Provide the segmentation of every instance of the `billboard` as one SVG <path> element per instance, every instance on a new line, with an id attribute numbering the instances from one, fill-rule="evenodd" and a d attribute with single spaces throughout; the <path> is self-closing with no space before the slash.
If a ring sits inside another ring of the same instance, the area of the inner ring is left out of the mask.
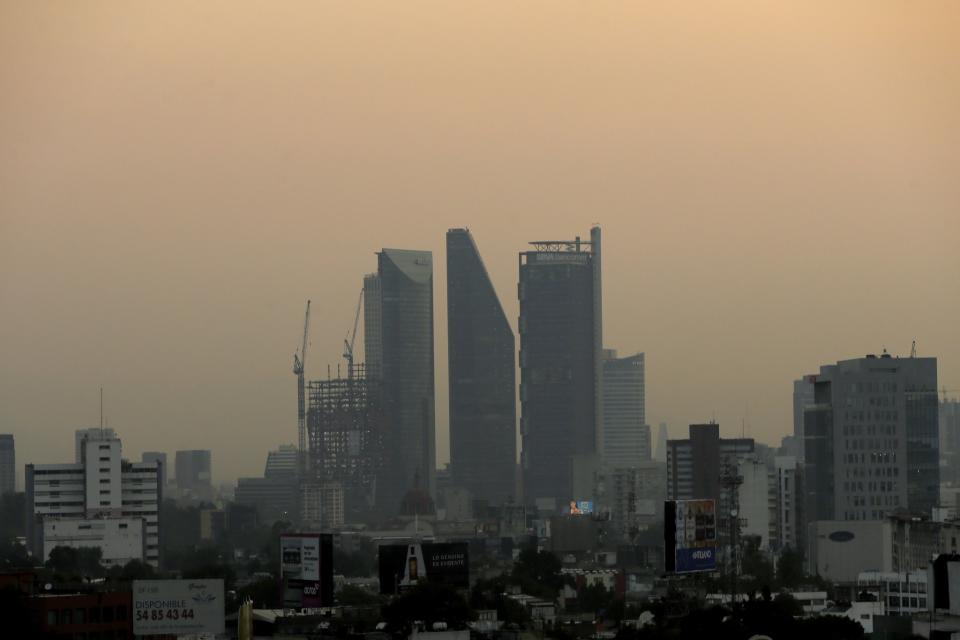
<path id="1" fill-rule="evenodd" d="M 132 587 L 133 635 L 170 635 L 221 634 L 225 633 L 224 616 L 224 584 L 222 579 L 209 579 L 181 580 L 135 580 Z"/>
<path id="2" fill-rule="evenodd" d="M 333 605 L 332 535 L 328 534 L 304 533 L 280 535 L 280 553 L 281 575 L 283 587 L 283 606 L 289 608 L 315 608 Z"/>
<path id="3" fill-rule="evenodd" d="M 592 501 L 570 501 L 569 506 L 569 513 L 572 515 L 588 515 L 593 513 L 594 509 Z"/>
<path id="4" fill-rule="evenodd" d="M 469 588 L 469 558 L 468 545 L 464 543 L 414 543 L 391 545 L 381 545 L 378 550 L 380 593 L 386 595 L 398 593 L 415 585 L 421 580 L 436 582 L 455 588 Z"/>
<path id="5" fill-rule="evenodd" d="M 665 501 L 664 531 L 665 539 L 665 568 L 667 572 L 680 573 L 716 571 L 717 536 L 717 524 L 715 503 L 714 499 Z"/>

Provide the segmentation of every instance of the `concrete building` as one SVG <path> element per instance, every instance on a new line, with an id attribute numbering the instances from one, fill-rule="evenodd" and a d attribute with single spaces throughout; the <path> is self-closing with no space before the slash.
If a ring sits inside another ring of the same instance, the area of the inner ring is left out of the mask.
<path id="1" fill-rule="evenodd" d="M 602 440 L 602 312 L 601 235 L 599 227 L 593 227 L 590 242 L 580 240 L 532 242 L 533 249 L 519 254 L 519 281 L 520 385 L 523 485 L 525 502 L 553 511 L 570 500 L 583 498 L 574 494 L 574 467 L 578 459 L 597 458 Z"/>
<path id="2" fill-rule="evenodd" d="M 804 435 L 804 410 L 814 403 L 814 387 L 815 375 L 806 375 L 793 382 L 793 439 L 791 443 L 795 449 L 787 453 L 796 457 L 802 465 L 805 453 L 803 449 Z"/>
<path id="3" fill-rule="evenodd" d="M 944 397 L 939 406 L 939 423 L 940 445 L 941 454 L 953 454 L 960 453 L 960 400 L 954 399 L 948 399 Z"/>
<path id="4" fill-rule="evenodd" d="M 777 515 L 776 520 L 776 537 L 774 541 L 775 550 L 787 548 L 802 549 L 802 513 L 801 509 L 802 501 L 801 479 L 797 459 L 792 456 L 776 456 L 774 465 Z"/>
<path id="5" fill-rule="evenodd" d="M 666 453 L 668 437 L 668 430 L 665 422 L 659 422 L 658 433 L 655 451 L 653 457 L 656 460 L 662 462 L 666 462 Z"/>
<path id="6" fill-rule="evenodd" d="M 724 439 L 720 437 L 718 423 L 689 425 L 689 438 L 684 440 L 667 440 L 667 499 L 702 499 L 711 498 L 719 501 L 721 493 L 719 478 L 723 461 L 729 459 L 735 460 L 753 455 L 755 447 L 754 440 L 750 438 Z"/>
<path id="7" fill-rule="evenodd" d="M 280 520 L 295 522 L 300 522 L 300 485 L 299 478 L 294 477 L 280 477 L 260 478 L 254 477 L 238 479 L 235 500 L 237 504 L 254 507 L 257 512 L 259 522 L 268 525 Z"/>
<path id="8" fill-rule="evenodd" d="M 268 452 L 265 465 L 264 478 L 283 478 L 296 477 L 298 470 L 298 453 L 296 445 L 282 445 L 277 449 Z"/>
<path id="9" fill-rule="evenodd" d="M 741 523 L 741 537 L 753 536 L 759 540 L 759 550 L 768 551 L 774 546 L 777 533 L 777 492 L 773 470 L 769 468 L 764 461 L 754 457 L 740 457 L 738 461 L 738 469 L 743 481 L 738 488 L 738 500 Z"/>
<path id="10" fill-rule="evenodd" d="M 957 553 L 960 536 L 960 522 L 937 522 L 904 514 L 894 514 L 879 520 L 846 521 L 842 520 L 811 522 L 808 527 L 807 558 L 807 571 L 834 582 L 854 583 L 862 571 L 894 572 L 925 571 L 932 557 L 940 553 Z"/>
<path id="11" fill-rule="evenodd" d="M 145 463 L 154 463 L 158 465 L 160 470 L 160 481 L 161 487 L 166 488 L 168 476 L 167 455 L 165 452 L 153 452 L 144 452 L 141 456 L 141 461 Z"/>
<path id="12" fill-rule="evenodd" d="M 609 516 L 610 528 L 617 541 L 630 543 L 637 534 L 663 521 L 663 504 L 666 497 L 666 463 L 655 461 L 646 461 L 627 467 L 604 467 L 598 475 L 598 485 L 595 493 L 597 500 L 595 509 L 602 516 Z"/>
<path id="13" fill-rule="evenodd" d="M 450 229 L 446 235 L 450 442 L 450 458 L 453 484 L 466 489 L 475 497 L 497 505 L 515 497 L 516 439 L 516 387 L 514 335 L 472 236 L 467 229 Z"/>
<path id="14" fill-rule="evenodd" d="M 857 575 L 856 590 L 857 595 L 864 593 L 872 595 L 876 601 L 885 605 L 886 613 L 890 615 L 911 615 L 927 611 L 928 607 L 927 597 L 928 591 L 928 574 L 926 569 L 920 570 L 894 572 L 864 571 Z"/>
<path id="15" fill-rule="evenodd" d="M 101 549 L 101 563 L 107 567 L 124 565 L 133 560 L 144 560 L 147 554 L 145 521 L 139 517 L 95 518 L 60 518 L 46 517 L 42 522 L 43 558 L 48 558 L 52 550 L 59 545 L 75 548 L 88 547 L 97 547 Z"/>
<path id="16" fill-rule="evenodd" d="M 182 450 L 175 453 L 175 479 L 177 488 L 181 498 L 193 498 L 201 500 L 211 500 L 213 496 L 212 473 L 212 455 L 210 450 Z"/>
<path id="17" fill-rule="evenodd" d="M 650 428 L 645 419 L 645 373 L 644 354 L 640 353 L 618 359 L 616 350 L 605 349 L 603 353 L 603 382 L 602 386 L 603 430 L 602 465 L 620 468 L 651 460 L 651 439 Z"/>
<path id="18" fill-rule="evenodd" d="M 15 443 L 13 434 L 0 434 L 0 496 L 10 493 L 15 493 L 16 489 L 16 472 Z"/>
<path id="19" fill-rule="evenodd" d="M 423 487 L 433 496 L 435 489 L 435 400 L 434 377 L 433 275 L 432 252 L 394 249 L 384 249 L 378 253 L 378 272 L 364 279 L 365 321 L 365 353 L 367 377 L 379 380 L 380 403 L 387 421 L 383 441 L 384 450 L 390 453 L 384 458 L 376 496 L 378 510 L 385 515 L 394 515 L 408 490 L 417 486 Z"/>
<path id="20" fill-rule="evenodd" d="M 888 513 L 901 509 L 929 516 L 939 501 L 939 476 L 937 374 L 935 358 L 894 358 L 885 353 L 823 366 L 814 381 L 815 403 L 805 409 L 804 513 L 807 521 L 828 520 L 862 521 L 884 519 Z"/>
<path id="21" fill-rule="evenodd" d="M 112 553 L 114 543 L 124 548 L 129 547 L 121 533 L 129 533 L 130 518 L 143 520 L 143 560 L 159 567 L 159 543 L 160 529 L 159 506 L 163 496 L 160 481 L 160 467 L 155 463 L 129 462 L 121 458 L 121 442 L 112 429 L 79 430 L 76 440 L 76 462 L 67 464 L 27 465 L 25 483 L 27 507 L 27 541 L 29 550 L 36 555 L 47 552 L 43 533 L 55 531 L 46 524 L 55 522 L 65 534 L 89 531 L 89 535 L 102 534 Z M 97 523 L 104 523 L 103 530 L 92 527 Z M 80 527 L 88 524 L 92 525 L 89 530 Z"/>

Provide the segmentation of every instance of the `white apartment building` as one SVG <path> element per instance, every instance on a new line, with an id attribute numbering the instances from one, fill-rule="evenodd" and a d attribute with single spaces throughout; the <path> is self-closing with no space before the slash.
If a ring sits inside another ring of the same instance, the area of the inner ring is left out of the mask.
<path id="1" fill-rule="evenodd" d="M 775 487 L 777 495 L 776 536 L 775 545 L 778 550 L 788 547 L 795 549 L 801 548 L 800 537 L 799 509 L 801 496 L 799 482 L 797 457 L 792 456 L 777 456 L 774 461 L 775 477 Z"/>
<path id="2" fill-rule="evenodd" d="M 141 559 L 159 567 L 159 507 L 161 499 L 160 468 L 156 462 L 129 462 L 121 458 L 121 441 L 112 429 L 83 429 L 76 432 L 75 462 L 65 464 L 27 465 L 25 483 L 28 513 L 27 526 L 28 545 L 32 553 L 48 555 L 44 534 L 55 530 L 46 526 L 47 521 L 83 520 L 86 525 L 111 520 L 136 518 L 143 521 L 143 551 Z M 103 544 L 112 545 L 113 541 L 108 534 L 115 529 L 120 534 L 120 521 L 96 530 L 108 535 Z M 66 531 L 66 523 L 60 525 L 59 531 Z M 87 541 L 94 528 L 86 530 Z M 104 546 L 76 544 L 71 546 Z M 81 523 L 75 523 L 79 532 Z"/>

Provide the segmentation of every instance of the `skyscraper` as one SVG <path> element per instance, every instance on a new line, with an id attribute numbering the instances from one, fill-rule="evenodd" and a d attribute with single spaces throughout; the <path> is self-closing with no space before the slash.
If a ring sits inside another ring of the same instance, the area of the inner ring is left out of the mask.
<path id="1" fill-rule="evenodd" d="M 939 468 L 937 368 L 936 358 L 894 358 L 885 353 L 822 366 L 814 384 L 814 404 L 806 407 L 804 426 L 805 462 L 804 467 L 805 517 L 808 522 L 820 520 L 881 520 L 890 512 L 902 509 L 928 516 L 939 501 Z"/>
<path id="2" fill-rule="evenodd" d="M 615 350 L 604 349 L 602 394 L 603 404 L 603 440 L 602 461 L 605 466 L 621 467 L 632 466 L 651 459 L 651 438 L 650 429 L 645 420 L 644 354 L 640 353 L 619 359 Z"/>
<path id="3" fill-rule="evenodd" d="M 377 486 L 377 504 L 382 513 L 396 513 L 406 492 L 418 485 L 420 489 L 434 495 L 435 453 L 433 306 L 432 252 L 394 249 L 384 249 L 378 254 L 378 272 L 365 278 L 365 356 L 368 377 L 379 378 L 379 387 L 386 423 L 383 444 L 386 453 Z"/>
<path id="4" fill-rule="evenodd" d="M 573 499 L 574 464 L 578 458 L 596 456 L 602 441 L 601 362 L 602 341 L 600 228 L 593 227 L 590 241 L 541 241 L 531 243 L 534 249 L 519 254 L 520 345 L 522 461 L 525 501 L 555 507 Z"/>
<path id="5" fill-rule="evenodd" d="M 15 492 L 16 484 L 15 442 L 13 434 L 0 434 L 0 496 Z"/>
<path id="6" fill-rule="evenodd" d="M 793 417 L 794 427 L 792 444 L 794 449 L 791 453 L 802 465 L 804 458 L 803 444 L 804 436 L 804 409 L 814 403 L 814 383 L 816 379 L 816 375 L 807 375 L 793 382 Z"/>
<path id="7" fill-rule="evenodd" d="M 450 440 L 451 466 L 454 484 L 467 489 L 476 497 L 495 503 L 502 503 L 515 495 L 516 443 L 516 395 L 514 334 L 501 305 L 472 236 L 467 229 L 450 229 L 446 235 Z"/>
<path id="8" fill-rule="evenodd" d="M 175 452 L 175 475 L 176 485 L 182 497 L 189 497 L 208 500 L 213 497 L 212 482 L 212 458 L 210 450 L 183 450 Z"/>

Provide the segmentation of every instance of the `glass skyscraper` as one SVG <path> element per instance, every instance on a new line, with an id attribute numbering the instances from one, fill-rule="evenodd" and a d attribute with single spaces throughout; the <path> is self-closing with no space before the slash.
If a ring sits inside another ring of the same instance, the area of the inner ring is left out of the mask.
<path id="1" fill-rule="evenodd" d="M 431 252 L 394 249 L 384 249 L 378 254 L 378 272 L 365 278 L 365 358 L 368 377 L 374 380 L 379 377 L 379 387 L 386 424 L 383 441 L 384 456 L 376 487 L 376 501 L 380 512 L 395 515 L 406 492 L 415 486 L 433 496 L 435 488 L 435 414 L 433 320 L 433 269 Z"/>
<path id="2" fill-rule="evenodd" d="M 471 234 L 467 229 L 450 229 L 446 235 L 450 438 L 451 469 L 454 484 L 470 491 L 473 496 L 498 504 L 515 497 L 516 451 L 516 418 L 515 341 L 513 331 L 500 303 Z"/>
<path id="3" fill-rule="evenodd" d="M 593 227 L 589 243 L 580 240 L 532 242 L 533 250 L 520 253 L 519 260 L 521 415 L 523 489 L 526 502 L 559 508 L 571 500 L 585 498 L 574 494 L 574 466 L 578 460 L 596 460 L 602 435 L 602 404 L 600 400 L 602 380 L 602 342 L 600 248 L 600 228 Z"/>

